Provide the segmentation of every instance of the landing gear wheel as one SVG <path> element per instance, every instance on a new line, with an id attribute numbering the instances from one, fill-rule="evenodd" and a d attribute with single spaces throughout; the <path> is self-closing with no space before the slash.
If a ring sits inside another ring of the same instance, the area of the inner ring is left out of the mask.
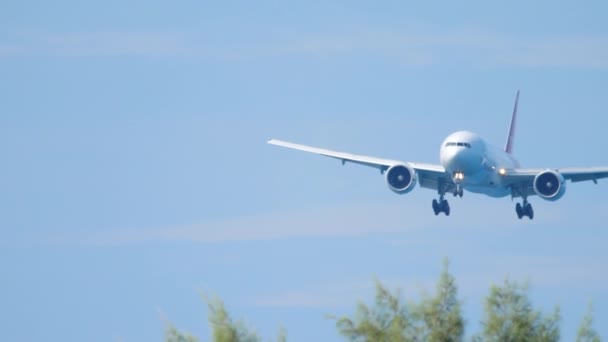
<path id="1" fill-rule="evenodd" d="M 518 218 L 521 219 L 525 216 L 527 216 L 531 221 L 534 217 L 534 212 L 531 204 L 527 203 L 527 202 L 525 199 L 523 205 L 519 203 L 517 203 L 515 208 Z"/>
<path id="2" fill-rule="evenodd" d="M 432 203 L 432 207 L 435 215 L 437 216 L 439 214 L 440 210 L 438 201 L 435 199 L 433 199 Z"/>
<path id="3" fill-rule="evenodd" d="M 447 216 L 451 215 L 450 214 L 450 209 L 449 204 L 447 200 L 443 199 L 438 200 L 434 199 L 432 202 L 433 212 L 434 210 L 435 215 L 438 215 L 439 213 L 443 213 Z"/>
<path id="4" fill-rule="evenodd" d="M 523 215 L 524 217 L 523 209 L 520 203 L 517 203 L 515 208 L 516 210 L 517 215 L 519 219 L 522 219 Z"/>
<path id="5" fill-rule="evenodd" d="M 450 214 L 450 208 L 449 204 L 447 200 L 443 200 L 441 203 L 442 211 L 446 214 L 444 215 L 449 216 Z"/>
<path id="6" fill-rule="evenodd" d="M 534 216 L 534 212 L 532 206 L 533 205 L 528 204 L 525 206 L 525 210 L 526 214 L 530 220 L 533 220 Z"/>

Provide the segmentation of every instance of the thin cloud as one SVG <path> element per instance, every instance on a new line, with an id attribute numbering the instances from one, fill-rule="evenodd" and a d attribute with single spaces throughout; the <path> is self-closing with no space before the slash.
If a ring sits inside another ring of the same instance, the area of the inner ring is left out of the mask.
<path id="1" fill-rule="evenodd" d="M 183 33 L 157 32 L 134 32 L 106 31 L 101 32 L 27 32 L 15 35 L 11 42 L 0 43 L 0 56 L 31 56 L 36 57 L 40 56 L 61 57 L 100 57 L 133 56 L 163 57 L 172 56 L 186 56 L 205 52 L 200 45 L 196 44 L 196 40 Z"/>
<path id="2" fill-rule="evenodd" d="M 431 65 L 467 65 L 477 67 L 519 67 L 532 68 L 555 67 L 602 69 L 608 68 L 608 36 L 569 36 L 523 37 L 475 30 L 429 31 L 400 32 L 382 31 L 356 32 L 338 35 L 327 34 L 322 36 L 306 37 L 296 37 L 288 44 L 271 45 L 260 48 L 260 56 L 264 50 L 269 56 L 300 56 L 327 57 L 349 55 L 361 55 L 385 57 L 406 65 L 416 66 Z"/>
<path id="3" fill-rule="evenodd" d="M 122 229 L 109 230 L 79 237 L 54 236 L 51 240 L 57 243 L 76 243 L 100 245 L 108 245 L 173 241 L 184 241 L 206 243 L 216 243 L 234 241 L 255 241 L 302 238 L 356 237 L 384 233 L 400 233 L 422 229 L 445 229 L 447 219 L 451 229 L 509 229 L 516 219 L 512 212 L 492 201 L 484 201 L 480 198 L 472 198 L 467 205 L 458 206 L 458 211 L 448 218 L 443 216 L 435 217 L 430 209 L 429 203 L 420 200 L 394 201 L 387 203 L 359 203 L 341 207 L 305 209 L 226 219 L 181 226 L 172 226 L 156 228 Z M 545 224 L 560 219 L 550 213 L 528 224 Z M 488 228 L 488 217 L 499 218 Z"/>
<path id="4" fill-rule="evenodd" d="M 296 57 L 329 58 L 354 55 L 388 58 L 410 66 L 437 65 L 467 65 L 475 67 L 568 68 L 608 69 L 608 36 L 602 35 L 537 36 L 531 35 L 524 36 L 507 34 L 478 29 L 426 30 L 405 30 L 395 31 L 370 28 L 366 31 L 355 31 L 337 34 L 330 32 L 318 35 L 293 34 L 281 37 L 269 34 L 259 33 L 257 41 L 237 42 L 232 38 L 229 43 L 210 41 L 203 33 L 191 32 L 83 32 L 69 33 L 53 32 L 18 34 L 9 42 L 0 42 L 0 57 L 21 56 L 104 57 L 112 56 L 206 58 L 232 61 L 271 58 L 292 58 Z"/>
<path id="5" fill-rule="evenodd" d="M 494 257 L 486 256 L 487 260 L 483 264 L 478 266 L 481 270 L 463 274 L 457 277 L 458 282 L 466 295 L 471 296 L 481 291 L 485 291 L 492 284 L 500 284 L 505 277 L 518 281 L 529 281 L 536 288 L 552 288 L 578 290 L 582 289 L 589 290 L 597 290 L 606 291 L 608 282 L 608 275 L 603 271 L 607 261 L 587 256 L 575 257 L 564 255 L 533 255 L 517 254 L 515 255 L 499 255 Z"/>
<path id="6" fill-rule="evenodd" d="M 608 68 L 608 37 L 602 36 L 568 36 L 566 37 L 554 37 L 546 39 L 525 40 L 521 42 L 513 41 L 509 44 L 505 44 L 508 49 L 501 49 L 503 54 L 499 55 L 496 62 L 519 66 L 534 68 L 539 67 L 552 67 L 602 69 Z"/>
<path id="7" fill-rule="evenodd" d="M 253 305 L 263 307 L 298 308 L 337 309 L 342 309 L 350 307 L 358 301 L 373 297 L 375 286 L 374 279 L 370 278 L 346 281 L 339 281 L 331 283 L 326 283 L 321 286 L 313 286 L 305 289 L 281 291 L 277 293 L 265 295 L 258 295 L 248 301 Z M 419 297 L 422 294 L 434 288 L 434 279 L 426 278 L 420 279 L 379 279 L 384 286 L 392 290 L 398 290 L 404 299 L 408 300 Z"/>
<path id="8" fill-rule="evenodd" d="M 356 205 L 348 207 L 302 210 L 228 219 L 183 226 L 175 226 L 160 228 L 149 228 L 108 231 L 99 234 L 82 237 L 79 242 L 98 244 L 123 244 L 162 241 L 187 241 L 207 243 L 212 243 L 234 241 L 254 241 L 314 237 L 351 237 L 374 233 L 398 232 L 423 226 L 425 222 L 413 222 L 404 225 L 401 217 L 388 214 L 395 208 L 370 205 Z"/>
<path id="9" fill-rule="evenodd" d="M 248 301 L 253 305 L 260 307 L 297 308 L 317 308 L 326 309 L 330 308 L 341 307 L 349 303 L 349 295 L 345 295 L 344 292 L 331 292 L 326 290 L 321 292 L 307 291 L 289 291 L 271 295 L 260 295 Z"/>
<path id="10" fill-rule="evenodd" d="M 95 32 L 93 33 L 68 33 L 56 34 L 58 33 L 47 34 L 41 37 L 41 41 L 52 55 L 77 56 L 97 56 L 144 55 L 163 56 L 182 55 L 190 53 L 189 44 L 185 44 L 184 39 L 181 35 L 177 34 L 164 33 L 114 32 Z"/>
<path id="11" fill-rule="evenodd" d="M 462 273 L 451 271 L 455 276 L 460 298 L 467 302 L 484 296 L 492 284 L 500 285 L 505 278 L 524 283 L 529 281 L 533 290 L 551 288 L 566 292 L 571 291 L 592 291 L 603 292 L 607 290 L 608 278 L 604 271 L 606 260 L 588 257 L 570 258 L 566 256 L 522 255 L 506 256 L 500 255 L 487 258 L 486 262 L 473 270 Z M 373 298 L 374 286 L 372 277 L 365 279 L 342 281 L 301 289 L 286 290 L 272 294 L 254 296 L 250 301 L 253 305 L 264 307 L 341 309 L 351 307 L 354 302 L 368 298 Z M 399 290 L 405 300 L 414 300 L 424 295 L 433 294 L 439 274 L 422 276 L 417 274 L 409 276 L 379 279 L 387 288 Z M 460 258 L 460 263 L 467 262 Z"/>

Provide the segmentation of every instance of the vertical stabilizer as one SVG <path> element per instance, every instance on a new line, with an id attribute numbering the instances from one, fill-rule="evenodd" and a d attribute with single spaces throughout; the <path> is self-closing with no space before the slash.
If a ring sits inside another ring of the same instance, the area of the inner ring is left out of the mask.
<path id="1" fill-rule="evenodd" d="M 519 89 L 517 92 L 514 106 L 507 139 L 505 146 L 505 152 L 512 154 L 513 148 L 514 138 L 515 136 L 516 122 L 518 107 L 519 93 Z"/>

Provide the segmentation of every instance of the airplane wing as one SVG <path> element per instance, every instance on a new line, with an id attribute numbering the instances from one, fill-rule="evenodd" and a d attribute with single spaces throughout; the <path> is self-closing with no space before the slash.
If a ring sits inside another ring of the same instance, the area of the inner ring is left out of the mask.
<path id="1" fill-rule="evenodd" d="M 510 170 L 507 170 L 504 175 L 503 182 L 504 185 L 511 186 L 514 190 L 513 194 L 515 197 L 535 195 L 536 193 L 533 188 L 533 182 L 535 177 L 540 173 L 549 169 L 514 169 Z M 570 180 L 571 182 L 592 181 L 596 184 L 599 179 L 608 178 L 608 167 L 588 167 L 586 168 L 570 168 L 552 169 L 552 170 L 560 173 L 566 180 Z"/>
<path id="2" fill-rule="evenodd" d="M 443 166 L 439 165 L 407 162 L 361 155 L 324 149 L 274 139 L 270 139 L 266 143 L 274 145 L 316 154 L 340 160 L 344 164 L 348 162 L 371 167 L 378 169 L 383 173 L 389 168 L 394 165 L 401 164 L 406 164 L 414 168 L 418 176 L 418 180 L 421 187 L 437 190 L 440 185 L 444 186 L 448 188 L 454 185 L 452 179 L 447 175 Z"/>

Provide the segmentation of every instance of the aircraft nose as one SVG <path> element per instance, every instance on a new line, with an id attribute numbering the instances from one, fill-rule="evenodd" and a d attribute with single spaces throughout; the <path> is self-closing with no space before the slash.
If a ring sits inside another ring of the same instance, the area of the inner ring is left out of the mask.
<path id="1" fill-rule="evenodd" d="M 478 172 L 482 164 L 481 157 L 469 150 L 461 148 L 455 148 L 445 153 L 443 160 L 444 167 L 451 172 L 462 172 L 466 175 L 467 174 L 474 174 Z"/>

